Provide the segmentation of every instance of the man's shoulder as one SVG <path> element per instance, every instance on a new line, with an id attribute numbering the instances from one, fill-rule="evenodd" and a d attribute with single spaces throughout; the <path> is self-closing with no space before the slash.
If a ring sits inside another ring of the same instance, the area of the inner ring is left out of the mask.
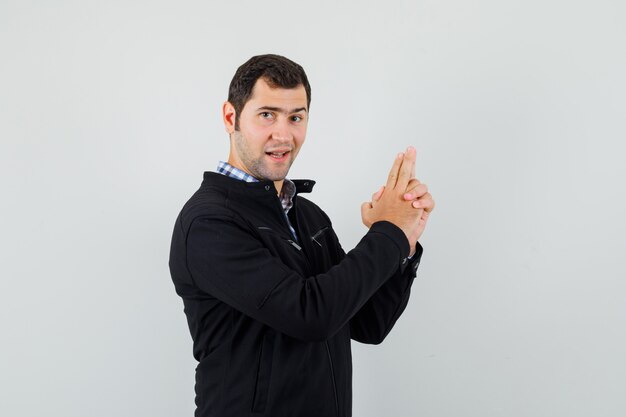
<path id="1" fill-rule="evenodd" d="M 223 218 L 227 219 L 232 217 L 232 212 L 227 209 L 228 193 L 226 189 L 217 185 L 207 184 L 203 182 L 199 189 L 187 200 L 180 212 L 179 218 L 183 227 L 191 224 L 196 218 L 207 217 Z"/>

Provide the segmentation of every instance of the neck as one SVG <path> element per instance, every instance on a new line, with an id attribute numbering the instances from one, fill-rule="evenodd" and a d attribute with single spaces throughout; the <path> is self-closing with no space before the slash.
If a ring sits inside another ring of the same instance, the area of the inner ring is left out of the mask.
<path id="1" fill-rule="evenodd" d="M 277 194 L 280 195 L 284 181 L 285 180 L 280 180 L 278 181 L 274 181 L 274 185 L 277 191 Z"/>
<path id="2" fill-rule="evenodd" d="M 255 176 L 248 170 L 247 170 L 245 166 L 236 159 L 231 152 L 227 161 L 228 164 L 251 175 L 251 176 Z M 274 181 L 274 185 L 278 195 L 280 195 L 284 181 L 284 179 L 280 180 Z"/>

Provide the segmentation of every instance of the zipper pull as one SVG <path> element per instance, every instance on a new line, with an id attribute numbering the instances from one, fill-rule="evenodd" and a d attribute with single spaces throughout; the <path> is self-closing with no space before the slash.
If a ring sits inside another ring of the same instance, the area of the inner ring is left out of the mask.
<path id="1" fill-rule="evenodd" d="M 289 243 L 299 251 L 303 250 L 302 249 L 301 246 L 300 246 L 295 242 L 292 240 L 288 240 Z"/>
<path id="2" fill-rule="evenodd" d="M 321 243 L 315 239 L 318 237 L 325 231 L 329 228 L 328 227 L 324 227 L 313 235 L 311 238 L 311 240 L 321 247 L 323 247 Z"/>

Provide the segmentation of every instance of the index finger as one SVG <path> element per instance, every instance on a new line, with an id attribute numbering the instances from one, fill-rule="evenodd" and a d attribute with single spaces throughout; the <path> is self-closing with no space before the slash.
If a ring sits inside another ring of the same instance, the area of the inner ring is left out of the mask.
<path id="1" fill-rule="evenodd" d="M 406 153 L 399 171 L 398 178 L 396 185 L 396 189 L 397 188 L 404 192 L 406 189 L 411 178 L 410 176 L 415 164 L 415 149 L 412 147 L 408 147 Z"/>
<path id="2" fill-rule="evenodd" d="M 394 189 L 398 178 L 400 167 L 403 161 L 404 153 L 398 153 L 396 157 L 389 173 L 386 188 Z"/>

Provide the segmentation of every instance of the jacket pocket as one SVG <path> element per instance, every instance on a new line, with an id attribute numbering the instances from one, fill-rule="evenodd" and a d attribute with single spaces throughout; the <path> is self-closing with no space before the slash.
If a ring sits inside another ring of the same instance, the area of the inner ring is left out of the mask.
<path id="1" fill-rule="evenodd" d="M 326 272 L 331 267 L 335 265 L 341 261 L 343 252 L 335 234 L 333 230 L 330 226 L 323 226 L 314 233 L 309 236 L 313 255 L 316 260 L 316 272 Z"/>
<path id="2" fill-rule="evenodd" d="M 310 239 L 315 244 L 321 248 L 325 246 L 323 243 L 325 240 L 326 236 L 330 230 L 331 229 L 327 226 L 322 228 L 312 235 Z"/>
<path id="3" fill-rule="evenodd" d="M 269 393 L 274 347 L 274 335 L 271 333 L 266 333 L 264 336 L 261 348 L 259 355 L 259 359 L 257 371 L 257 375 L 253 399 L 252 412 L 263 413 L 265 410 L 267 404 Z"/>
<path id="4" fill-rule="evenodd" d="M 291 238 L 293 237 L 288 238 L 274 230 L 268 227 L 264 226 L 258 226 L 257 229 L 262 232 L 260 236 L 271 236 L 273 240 L 275 240 L 282 243 L 286 242 L 299 251 L 303 249 Z"/>

